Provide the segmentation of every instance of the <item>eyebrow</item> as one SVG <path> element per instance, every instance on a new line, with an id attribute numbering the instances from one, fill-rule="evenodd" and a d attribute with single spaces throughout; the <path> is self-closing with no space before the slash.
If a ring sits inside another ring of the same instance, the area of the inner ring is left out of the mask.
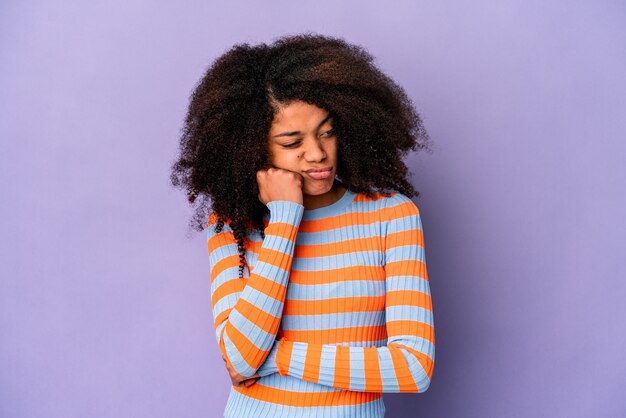
<path id="1" fill-rule="evenodd" d="M 299 131 L 295 131 L 291 132 L 286 132 L 272 136 L 274 138 L 282 137 L 299 135 L 302 133 Z M 332 117 L 329 113 L 318 125 L 318 129 Z"/>

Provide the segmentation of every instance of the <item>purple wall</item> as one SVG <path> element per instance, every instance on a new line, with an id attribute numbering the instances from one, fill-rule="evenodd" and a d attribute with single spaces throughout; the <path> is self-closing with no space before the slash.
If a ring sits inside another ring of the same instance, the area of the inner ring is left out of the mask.
<path id="1" fill-rule="evenodd" d="M 389 417 L 614 417 L 626 414 L 626 336 L 622 322 L 626 319 L 625 248 L 626 124 L 626 5 L 617 1 L 459 2 L 455 5 L 426 2 L 320 1 L 307 4 L 292 1 L 254 2 L 153 2 L 137 1 L 96 2 L 3 2 L 0 6 L 0 226 L 1 240 L 0 337 L 0 416 L 16 418 L 119 417 L 220 417 L 230 382 L 217 348 L 212 326 L 205 234 L 188 234 L 187 222 L 191 214 L 182 193 L 169 188 L 168 168 L 176 153 L 178 135 L 191 89 L 211 60 L 236 42 L 268 42 L 279 35 L 309 30 L 343 37 L 368 48 L 382 68 L 406 88 L 422 115 L 435 143 L 434 153 L 409 156 L 424 224 L 437 334 L 437 362 L 433 383 L 425 395 L 385 395 Z"/>

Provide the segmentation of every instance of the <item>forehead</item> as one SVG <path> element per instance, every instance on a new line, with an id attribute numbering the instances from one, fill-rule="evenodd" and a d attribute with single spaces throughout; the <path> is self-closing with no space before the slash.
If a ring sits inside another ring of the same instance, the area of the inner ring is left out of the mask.
<path id="1" fill-rule="evenodd" d="M 296 129 L 316 128 L 319 123 L 326 118 L 329 113 L 325 110 L 314 105 L 301 101 L 294 101 L 285 105 L 281 105 L 276 113 L 272 122 L 271 132 L 285 128 L 298 128 Z"/>

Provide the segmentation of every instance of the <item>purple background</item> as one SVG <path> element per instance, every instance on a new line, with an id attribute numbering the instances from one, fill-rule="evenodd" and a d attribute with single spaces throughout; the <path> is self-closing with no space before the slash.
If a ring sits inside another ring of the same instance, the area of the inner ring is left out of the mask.
<path id="1" fill-rule="evenodd" d="M 1 190 L 0 417 L 221 417 L 230 381 L 218 352 L 212 324 L 205 233 L 190 233 L 187 225 L 191 212 L 182 193 L 169 187 L 168 177 L 190 92 L 208 64 L 236 42 L 268 42 L 280 35 L 308 31 L 340 36 L 368 48 L 381 68 L 408 90 L 436 144 L 433 154 L 408 155 L 424 223 L 428 265 L 435 307 L 437 359 L 433 383 L 425 395 L 385 394 L 388 417 L 615 417 L 626 414 L 625 256 L 626 150 L 626 6 L 620 1 L 398 2 L 329 1 L 215 2 L 114 1 L 104 2 L 53 1 L 3 2 L 0 6 L 0 179 Z"/>

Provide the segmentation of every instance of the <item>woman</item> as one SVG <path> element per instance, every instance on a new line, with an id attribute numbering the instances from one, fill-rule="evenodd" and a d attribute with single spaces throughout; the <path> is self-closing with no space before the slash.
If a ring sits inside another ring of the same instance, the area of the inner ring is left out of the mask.
<path id="1" fill-rule="evenodd" d="M 187 190 L 189 202 L 196 205 L 195 224 L 201 230 L 208 217 L 208 246 L 214 323 L 219 347 L 233 382 L 224 417 L 383 417 L 385 409 L 382 397 L 383 392 L 423 392 L 429 387 L 434 365 L 434 327 L 419 210 L 409 197 L 418 195 L 407 179 L 408 171 L 401 158 L 409 150 L 427 148 L 428 138 L 421 121 L 404 91 L 373 65 L 373 58 L 362 48 L 336 38 L 310 34 L 284 37 L 269 45 L 236 45 L 216 60 L 193 92 L 181 140 L 180 155 L 173 167 L 172 183 Z"/>

